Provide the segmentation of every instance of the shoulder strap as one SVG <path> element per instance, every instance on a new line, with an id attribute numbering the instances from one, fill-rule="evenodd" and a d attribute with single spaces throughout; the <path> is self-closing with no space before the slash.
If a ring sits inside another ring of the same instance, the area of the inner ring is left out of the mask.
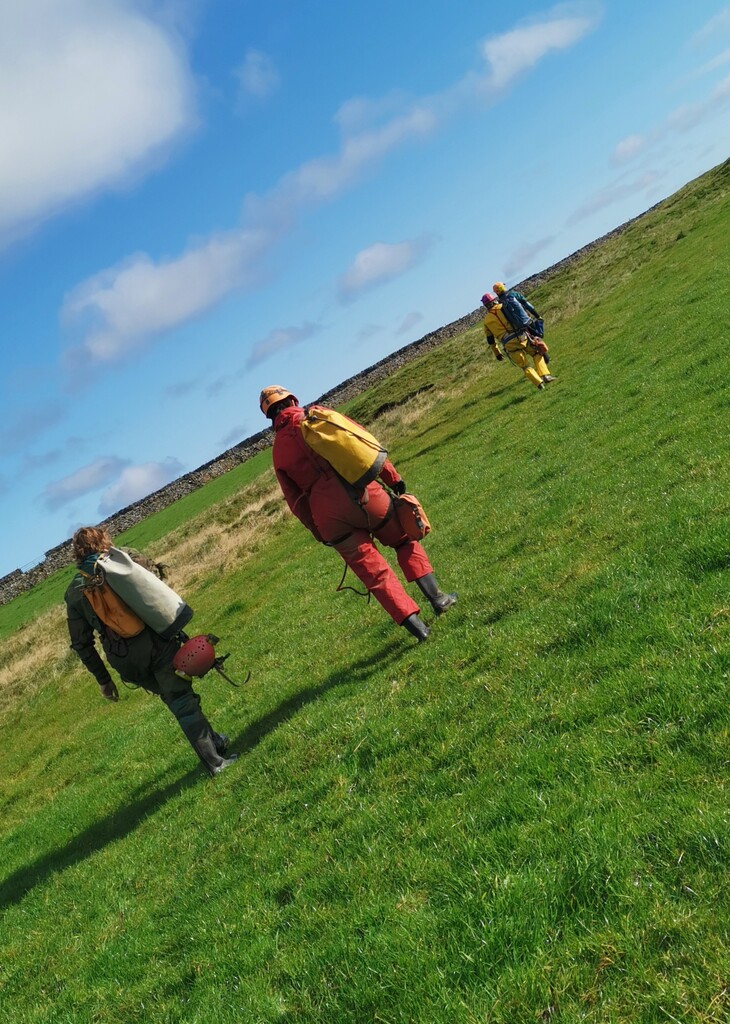
<path id="1" fill-rule="evenodd" d="M 86 572 L 79 567 L 77 569 L 78 574 L 84 577 L 85 579 L 93 581 L 94 585 L 99 585 L 104 582 L 104 575 L 103 571 L 99 566 L 97 561 L 94 565 L 94 570 L 92 574 Z"/>
<path id="2" fill-rule="evenodd" d="M 343 413 L 339 413 L 335 410 L 331 410 L 338 418 L 337 420 L 324 416 L 319 417 L 322 422 L 327 422 L 331 423 L 338 429 L 357 439 L 367 447 L 369 447 L 376 451 L 386 451 L 380 443 L 371 433 L 367 428 L 353 422 L 353 427 L 349 427 L 347 424 L 340 421 L 343 418 L 347 419 Z M 312 411 L 312 406 L 304 407 L 307 418 L 317 419 L 317 410 Z M 356 427 L 359 429 L 352 429 Z"/>

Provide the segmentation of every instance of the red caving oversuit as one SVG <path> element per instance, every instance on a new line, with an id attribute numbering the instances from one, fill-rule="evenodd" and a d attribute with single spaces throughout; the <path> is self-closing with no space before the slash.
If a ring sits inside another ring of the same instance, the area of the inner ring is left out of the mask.
<path id="1" fill-rule="evenodd" d="M 332 545 L 365 586 L 399 626 L 408 616 L 419 613 L 419 606 L 406 592 L 400 581 L 373 542 L 373 535 L 383 544 L 395 549 L 400 567 L 407 581 L 411 582 L 432 572 L 432 567 L 422 546 L 406 536 L 393 512 L 390 496 L 376 480 L 358 492 L 349 489 L 326 460 L 313 451 L 304 440 L 299 426 L 306 412 L 300 406 L 290 406 L 280 412 L 274 423 L 273 461 L 276 474 L 289 508 L 319 541 Z M 390 461 L 386 460 L 380 472 L 380 478 L 390 487 L 402 479 Z"/>

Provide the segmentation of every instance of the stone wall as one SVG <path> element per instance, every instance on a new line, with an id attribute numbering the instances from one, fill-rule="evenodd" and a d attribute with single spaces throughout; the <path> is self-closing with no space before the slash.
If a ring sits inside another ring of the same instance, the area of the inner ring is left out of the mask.
<path id="1" fill-rule="evenodd" d="M 175 480 L 159 490 L 115 513 L 103 522 L 113 535 L 120 533 L 235 467 L 272 444 L 272 432 L 270 428 L 244 440 L 209 462 Z M 484 314 L 480 307 L 461 318 L 405 346 L 335 387 L 316 400 L 322 403 L 336 406 L 358 395 L 402 366 L 440 344 L 478 324 Z M 4 604 L 60 569 L 72 564 L 71 541 L 68 540 L 46 552 L 44 559 L 26 573 L 18 569 L 0 579 L 0 604 Z M 521 292 L 530 292 L 607 240 L 616 236 L 656 208 L 654 207 L 578 250 L 562 260 L 516 285 Z"/>

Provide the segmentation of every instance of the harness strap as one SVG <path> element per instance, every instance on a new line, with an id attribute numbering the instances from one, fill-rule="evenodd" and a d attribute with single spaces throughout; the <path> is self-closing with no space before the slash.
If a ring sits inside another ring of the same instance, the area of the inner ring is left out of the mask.
<path id="1" fill-rule="evenodd" d="M 368 604 L 372 596 L 370 591 L 362 592 L 351 586 L 344 586 L 344 582 L 349 567 L 346 561 L 342 577 L 339 584 L 336 588 L 336 592 L 349 590 L 355 593 L 359 596 L 367 597 Z"/>
<path id="2" fill-rule="evenodd" d="M 391 495 L 389 493 L 390 501 L 387 513 L 377 524 L 372 525 L 367 508 L 367 502 L 363 502 L 358 499 L 353 489 L 350 485 L 348 489 L 355 503 L 361 508 L 365 515 L 369 532 L 372 540 L 374 535 L 392 516 L 394 512 L 394 503 Z M 366 597 L 369 604 L 372 594 L 369 590 L 363 592 L 353 587 L 344 585 L 344 581 L 349 567 L 346 561 L 343 574 L 339 584 L 336 588 L 336 592 L 349 590 L 360 596 Z M 351 531 L 329 542 L 330 545 L 334 547 L 352 535 Z"/>

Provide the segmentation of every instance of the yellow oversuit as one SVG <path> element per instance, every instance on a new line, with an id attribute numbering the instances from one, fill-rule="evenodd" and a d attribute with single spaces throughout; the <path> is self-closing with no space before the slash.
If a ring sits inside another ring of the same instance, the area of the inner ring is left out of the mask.
<path id="1" fill-rule="evenodd" d="M 530 336 L 526 333 L 516 333 L 502 312 L 501 303 L 495 303 L 488 311 L 483 322 L 487 342 L 497 355 L 497 340 L 501 343 L 502 347 L 510 360 L 523 371 L 526 377 L 538 388 L 543 386 L 543 377 L 550 374 L 542 354 L 533 346 Z M 528 356 L 532 358 L 534 368 L 529 364 Z"/>

